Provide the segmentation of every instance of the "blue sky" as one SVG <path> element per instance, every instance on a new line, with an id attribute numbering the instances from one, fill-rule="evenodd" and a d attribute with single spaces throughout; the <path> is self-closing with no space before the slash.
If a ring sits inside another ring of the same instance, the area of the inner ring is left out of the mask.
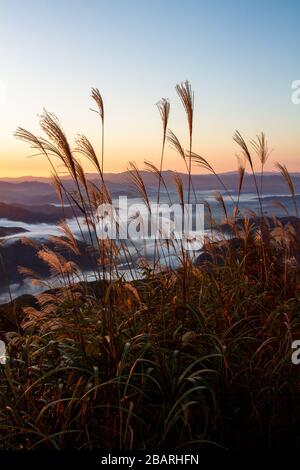
<path id="1" fill-rule="evenodd" d="M 0 7 L 0 175 L 27 174 L 47 174 L 48 166 L 40 159 L 26 159 L 30 152 L 24 144 L 15 140 L 12 134 L 18 125 L 37 132 L 38 113 L 45 107 L 59 116 L 71 140 L 77 132 L 85 132 L 99 148 L 99 130 L 95 115 L 88 110 L 92 105 L 89 95 L 91 86 L 97 86 L 102 91 L 106 109 L 106 168 L 111 171 L 122 171 L 128 160 L 133 159 L 142 165 L 144 158 L 158 163 L 161 133 L 160 120 L 154 104 L 162 97 L 169 97 L 171 101 L 170 127 L 186 142 L 186 126 L 184 115 L 174 89 L 175 84 L 186 79 L 190 80 L 195 92 L 195 151 L 204 154 L 220 171 L 234 169 L 236 148 L 232 140 L 233 130 L 238 129 L 249 139 L 264 129 L 274 151 L 269 164 L 270 170 L 275 160 L 281 160 L 294 170 L 299 169 L 300 139 L 298 139 L 300 119 L 300 107 L 291 103 L 291 82 L 300 78 L 300 1 L 191 1 L 152 0 L 70 1 L 43 0 L 11 1 L 1 0 Z M 181 160 L 171 151 L 167 151 L 165 167 L 182 169 Z"/>

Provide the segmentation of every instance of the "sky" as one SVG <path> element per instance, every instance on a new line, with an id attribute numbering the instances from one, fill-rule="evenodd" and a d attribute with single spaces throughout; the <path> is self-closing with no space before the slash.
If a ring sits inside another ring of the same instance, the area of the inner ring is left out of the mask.
<path id="1" fill-rule="evenodd" d="M 103 97 L 105 108 L 105 170 L 115 172 L 126 170 L 128 160 L 133 160 L 142 168 L 144 160 L 150 160 L 155 164 L 159 163 L 162 133 L 161 119 L 155 105 L 161 97 L 169 98 L 171 106 L 169 126 L 180 138 L 184 146 L 188 147 L 188 130 L 184 112 L 175 90 L 175 85 L 187 79 L 191 82 L 195 95 L 194 151 L 206 157 L 218 172 L 235 170 L 237 148 L 231 137 L 237 128 L 246 139 L 251 139 L 262 131 L 266 133 L 272 152 L 267 169 L 272 170 L 276 161 L 284 162 L 291 171 L 300 171 L 300 105 L 292 103 L 292 82 L 300 79 L 300 1 L 254 0 L 250 2 L 238 0 L 84 0 L 0 0 L 0 177 L 28 175 L 47 176 L 51 170 L 43 157 L 30 157 L 33 152 L 26 144 L 17 140 L 13 135 L 18 125 L 40 135 L 39 116 L 44 107 L 57 115 L 72 145 L 77 133 L 84 133 L 94 144 L 97 151 L 101 148 L 99 120 L 90 109 L 93 105 L 90 95 L 91 87 L 98 87 Z M 172 149 L 167 148 L 164 164 L 165 169 L 184 170 L 183 162 Z"/>

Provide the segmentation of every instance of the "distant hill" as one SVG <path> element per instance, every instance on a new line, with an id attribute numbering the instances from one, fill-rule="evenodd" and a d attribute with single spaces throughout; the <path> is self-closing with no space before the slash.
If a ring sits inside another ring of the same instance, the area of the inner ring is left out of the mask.
<path id="1" fill-rule="evenodd" d="M 49 204 L 41 205 L 29 206 L 17 204 L 9 204 L 0 202 L 0 218 L 16 221 L 28 223 L 56 223 L 62 219 L 63 217 L 70 218 L 74 217 L 74 212 L 76 215 L 80 215 L 78 208 L 65 207 L 64 213 L 61 207 L 54 206 Z"/>
<path id="2" fill-rule="evenodd" d="M 43 178 L 43 181 L 32 179 L 28 181 L 9 181 L 0 178 L 0 202 L 6 203 L 27 204 L 56 204 L 60 203 L 59 198 L 50 178 Z M 130 187 L 129 183 L 125 181 L 121 184 L 112 182 L 108 182 L 108 186 L 113 196 L 116 197 L 120 194 L 127 194 L 130 196 L 135 196 L 134 192 Z M 68 189 L 74 190 L 76 188 L 71 180 L 67 178 L 64 182 L 64 186 Z M 96 174 L 91 176 L 90 180 L 99 185 L 99 179 Z"/>
<path id="3" fill-rule="evenodd" d="M 5 288 L 8 284 L 22 283 L 24 280 L 24 275 L 20 273 L 18 268 L 21 266 L 32 270 L 44 279 L 50 276 L 50 270 L 48 265 L 41 259 L 37 255 L 37 249 L 30 244 L 24 244 L 21 240 L 16 238 L 7 240 L 0 244 L 0 254 L 2 261 L 0 268 L 0 290 Z M 69 250 L 59 247 L 50 240 L 44 240 L 40 245 L 56 252 L 62 255 L 68 260 L 75 262 L 83 271 L 97 269 L 97 255 L 92 253 L 89 247 L 83 242 L 78 239 L 77 243 L 80 251 L 80 255 L 76 255 Z"/>
<path id="4" fill-rule="evenodd" d="M 19 178 L 4 178 L 0 179 L 0 201 L 4 203 L 23 204 L 27 205 L 32 204 L 55 204 L 59 203 L 59 199 L 53 186 L 50 178 L 40 177 L 23 177 Z M 120 195 L 126 195 L 130 197 L 138 195 L 131 182 L 128 171 L 120 173 L 109 173 L 105 174 L 105 180 L 110 191 L 113 197 Z M 265 194 L 288 194 L 287 185 L 280 174 L 273 172 L 268 172 L 264 175 L 263 186 Z M 223 188 L 217 177 L 212 174 L 195 174 L 193 177 L 193 184 L 196 189 L 205 191 L 210 190 L 222 190 Z M 227 172 L 219 175 L 225 185 L 230 191 L 235 192 L 237 188 L 239 176 L 237 172 Z M 140 171 L 148 190 L 156 192 L 157 184 L 157 177 L 153 173 L 145 171 Z M 243 188 L 243 192 L 255 192 L 255 187 L 252 175 L 246 172 L 244 179 Z M 174 171 L 167 170 L 162 173 L 166 183 L 170 190 L 175 189 L 174 180 Z M 296 191 L 300 193 L 300 173 L 292 174 Z M 63 177 L 65 188 L 75 190 L 74 184 L 69 177 Z M 99 175 L 91 173 L 87 175 L 89 180 L 96 184 L 100 184 Z M 188 175 L 185 173 L 179 173 L 186 189 L 188 185 Z M 257 175 L 258 181 L 260 180 L 260 175 Z"/>
<path id="5" fill-rule="evenodd" d="M 0 227 L 0 238 L 3 237 L 5 237 L 16 234 L 21 233 L 27 232 L 27 230 L 23 228 L 19 227 Z"/>

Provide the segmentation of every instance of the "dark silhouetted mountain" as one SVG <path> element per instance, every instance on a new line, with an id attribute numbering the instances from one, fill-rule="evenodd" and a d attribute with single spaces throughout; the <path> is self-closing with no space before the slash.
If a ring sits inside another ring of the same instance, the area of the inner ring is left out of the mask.
<path id="1" fill-rule="evenodd" d="M 0 227 L 0 237 L 7 237 L 7 236 L 16 234 L 21 233 L 27 232 L 27 230 L 23 228 L 19 227 Z"/>
<path id="2" fill-rule="evenodd" d="M 63 217 L 70 218 L 74 217 L 74 212 L 76 215 L 80 215 L 80 211 L 75 207 L 66 207 L 63 212 L 62 208 L 48 204 L 42 205 L 35 205 L 29 206 L 17 204 L 8 204 L 0 202 L 0 218 L 16 221 L 28 223 L 56 223 L 60 221 Z"/>
<path id="3" fill-rule="evenodd" d="M 50 276 L 50 271 L 48 266 L 43 260 L 38 257 L 37 253 L 38 249 L 33 245 L 29 244 L 24 244 L 19 238 L 7 240 L 0 245 L 0 254 L 2 261 L 0 268 L 0 289 L 4 289 L 9 284 L 22 283 L 25 277 L 17 270 L 20 266 L 31 269 L 41 277 L 46 278 Z M 80 250 L 80 255 L 76 255 L 69 250 L 59 247 L 50 240 L 44 240 L 38 247 L 46 247 L 62 255 L 68 260 L 75 262 L 83 271 L 92 270 L 96 269 L 97 263 L 97 254 L 91 252 L 89 247 L 83 241 L 78 241 L 78 246 Z"/>

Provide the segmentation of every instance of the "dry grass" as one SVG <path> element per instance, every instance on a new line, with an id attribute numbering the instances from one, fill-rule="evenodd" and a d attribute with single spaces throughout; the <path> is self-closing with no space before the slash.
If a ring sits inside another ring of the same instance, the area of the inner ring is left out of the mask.
<path id="1" fill-rule="evenodd" d="M 298 438 L 300 369 L 291 364 L 291 342 L 300 335 L 299 259 L 300 221 L 284 225 L 276 218 L 272 227 L 261 211 L 258 224 L 240 215 L 239 204 L 247 161 L 250 165 L 260 201 L 262 194 L 256 181 L 255 162 L 243 137 L 237 132 L 234 137 L 245 158 L 239 161 L 238 195 L 231 214 L 220 193 L 216 195 L 231 234 L 216 243 L 213 236 L 205 242 L 206 263 L 196 266 L 181 245 L 177 252 L 180 263 L 178 269 L 165 268 L 141 258 L 144 279 L 129 283 L 120 275 L 113 279 L 112 273 L 118 273 L 120 256 L 124 255 L 129 265 L 132 257 L 126 244 L 97 240 L 95 208 L 99 202 L 111 200 L 103 175 L 103 146 L 100 163 L 91 143 L 84 136 L 78 137 L 76 150 L 72 150 L 57 119 L 45 111 L 40 123 L 49 140 L 36 137 L 21 128 L 16 136 L 26 141 L 49 160 L 60 197 L 80 207 L 88 233 L 86 241 L 98 258 L 97 282 L 73 284 L 73 276 L 79 269 L 56 252 L 41 249 L 38 254 L 50 265 L 53 275 L 63 279 L 62 288 L 37 295 L 37 306 L 25 308 L 20 331 L 6 333 L 10 360 L 0 369 L 0 438 L 5 448 L 24 449 L 172 449 L 230 447 L 277 447 L 296 446 Z M 193 116 L 193 95 L 189 82 L 176 86 L 188 118 L 190 146 L 187 155 L 175 134 L 167 130 L 170 103 L 165 99 L 158 104 L 164 126 L 160 169 L 148 162 L 148 169 L 158 176 L 158 195 L 162 184 L 167 189 L 162 172 L 165 137 L 187 163 L 189 178 L 188 201 L 192 187 L 192 161 L 219 177 L 207 160 L 192 152 Z M 149 195 L 139 169 L 132 162 L 129 168 L 132 181 L 150 211 Z M 94 164 L 100 176 L 99 185 L 89 183 L 77 156 L 78 152 Z M 65 239 L 51 239 L 76 253 L 79 247 L 66 222 L 60 225 Z M 269 153 L 265 137 L 262 133 L 253 145 L 261 165 L 261 174 Z M 74 180 L 76 191 L 67 191 L 56 169 L 57 157 Z M 104 109 L 100 93 L 94 88 L 91 95 L 97 104 L 103 131 Z M 175 173 L 175 182 L 182 208 L 186 197 L 182 181 Z M 293 181 L 285 167 L 280 167 L 296 204 Z M 170 251 L 169 242 L 156 240 L 162 250 Z M 211 223 L 217 228 L 210 213 Z"/>

